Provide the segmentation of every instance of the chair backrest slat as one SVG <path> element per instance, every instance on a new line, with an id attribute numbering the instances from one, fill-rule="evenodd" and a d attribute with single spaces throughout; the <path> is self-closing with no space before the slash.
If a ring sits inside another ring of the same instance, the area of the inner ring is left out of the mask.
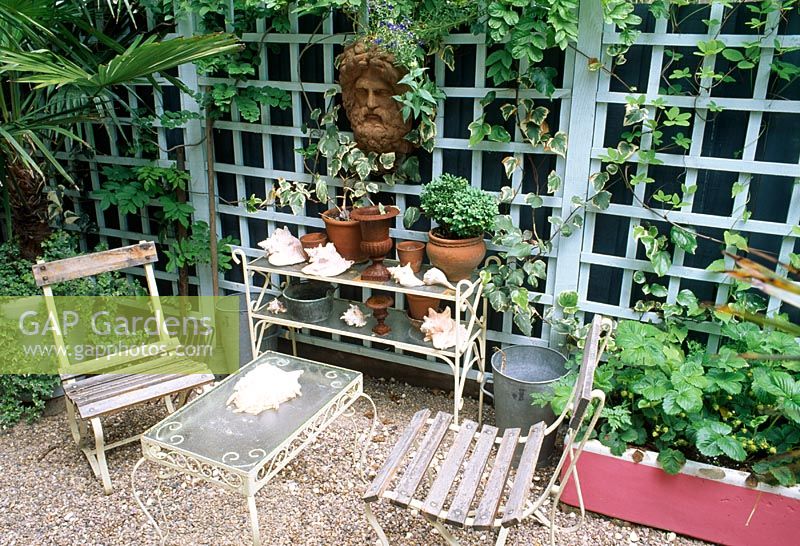
<path id="1" fill-rule="evenodd" d="M 156 248 L 154 242 L 141 242 L 137 244 L 91 254 L 44 263 L 38 263 L 33 266 L 33 274 L 38 287 L 43 287 L 66 281 L 146 264 L 151 264 L 157 261 Z"/>
<path id="2" fill-rule="evenodd" d="M 579 426 L 591 401 L 591 392 L 593 387 L 594 373 L 598 363 L 599 353 L 600 336 L 602 331 L 602 325 L 603 317 L 599 315 L 595 315 L 585 342 L 583 357 L 577 382 L 574 405 L 574 409 L 570 424 L 570 428 L 575 429 Z"/>

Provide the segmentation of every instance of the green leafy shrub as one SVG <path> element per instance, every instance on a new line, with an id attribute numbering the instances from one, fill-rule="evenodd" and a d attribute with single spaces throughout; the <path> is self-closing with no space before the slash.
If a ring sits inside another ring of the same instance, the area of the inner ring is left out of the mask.
<path id="1" fill-rule="evenodd" d="M 497 202 L 493 196 L 478 188 L 471 187 L 466 179 L 448 174 L 444 174 L 424 186 L 420 197 L 421 209 L 426 216 L 439 224 L 438 230 L 441 235 L 447 238 L 458 239 L 463 239 L 481 236 L 486 232 L 492 229 L 496 217 L 499 213 Z"/>
<path id="2" fill-rule="evenodd" d="M 0 374 L 0 430 L 12 426 L 23 418 L 34 420 L 39 417 L 58 380 L 58 376 L 42 374 Z M 15 240 L 0 245 L 0 303 L 4 297 L 42 296 L 42 290 L 36 286 L 32 271 L 33 261 L 22 258 L 19 246 Z M 53 285 L 54 294 L 58 296 L 133 296 L 146 294 L 139 284 L 129 282 L 124 274 L 119 272 L 102 273 L 91 278 L 77 279 Z M 16 321 L 5 318 L 0 309 L 0 349 L 6 368 L 12 368 L 15 361 L 21 362 L 30 356 L 25 355 L 14 334 L 18 328 Z M 42 245 L 42 257 L 46 262 L 80 255 L 77 237 L 65 231 L 55 231 Z"/>
<path id="3" fill-rule="evenodd" d="M 608 362 L 597 367 L 595 385 L 607 393 L 607 404 L 600 417 L 598 439 L 615 454 L 620 455 L 629 445 L 659 451 L 658 462 L 667 473 L 677 473 L 688 459 L 752 471 L 759 480 L 789 486 L 798 483 L 800 455 L 800 346 L 792 335 L 763 328 L 751 323 L 731 321 L 720 325 L 722 338 L 717 354 L 709 354 L 705 345 L 689 339 L 687 327 L 675 319 L 658 326 L 624 319 L 618 324 L 614 347 L 608 350 Z M 570 393 L 572 375 L 559 383 L 551 400 L 555 410 L 562 410 Z M 548 400 L 540 395 L 533 402 L 541 405 Z"/>

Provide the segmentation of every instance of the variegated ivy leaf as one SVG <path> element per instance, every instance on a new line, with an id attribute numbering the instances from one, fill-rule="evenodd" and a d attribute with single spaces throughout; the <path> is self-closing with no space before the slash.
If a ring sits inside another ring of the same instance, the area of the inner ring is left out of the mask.
<path id="1" fill-rule="evenodd" d="M 454 50 L 451 45 L 447 45 L 439 51 L 439 56 L 443 63 L 447 66 L 450 71 L 454 70 L 455 61 L 454 56 Z"/>
<path id="2" fill-rule="evenodd" d="M 534 193 L 528 193 L 525 198 L 525 203 L 529 205 L 533 208 L 538 208 L 543 206 L 543 199 L 538 195 Z"/>
<path id="3" fill-rule="evenodd" d="M 597 193 L 591 200 L 594 207 L 602 211 L 606 210 L 609 208 L 611 197 L 612 196 L 610 192 L 604 190 Z"/>
<path id="4" fill-rule="evenodd" d="M 513 201 L 516 192 L 509 186 L 503 186 L 500 191 L 498 198 L 499 203 L 510 203 Z"/>
<path id="5" fill-rule="evenodd" d="M 507 178 L 511 178 L 515 170 L 520 167 L 521 163 L 521 159 L 517 157 L 513 156 L 508 156 L 502 160 Z"/>
<path id="6" fill-rule="evenodd" d="M 403 215 L 403 223 L 405 228 L 409 229 L 419 220 L 420 216 L 420 210 L 416 207 L 407 207 Z"/>
<path id="7" fill-rule="evenodd" d="M 517 110 L 516 105 L 509 103 L 501 105 L 500 111 L 501 109 L 501 114 L 504 120 L 508 120 L 512 116 L 516 114 Z"/>
<path id="8" fill-rule="evenodd" d="M 640 108 L 638 104 L 632 104 L 628 103 L 625 107 L 624 126 L 632 125 L 644 121 L 648 116 L 646 109 Z"/>
<path id="9" fill-rule="evenodd" d="M 545 146 L 545 149 L 551 151 L 556 154 L 562 157 L 565 157 L 567 149 L 567 134 L 561 131 L 557 131 L 555 135 L 548 140 Z"/>
<path id="10" fill-rule="evenodd" d="M 394 165 L 395 159 L 395 154 L 393 151 L 388 153 L 384 153 L 380 154 L 379 159 L 381 166 L 385 169 L 389 169 Z"/>
<path id="11" fill-rule="evenodd" d="M 542 106 L 538 106 L 531 111 L 529 117 L 531 121 L 537 125 L 541 125 L 545 120 L 550 111 L 547 108 Z"/>
<path id="12" fill-rule="evenodd" d="M 608 173 L 604 171 L 600 171 L 591 175 L 589 179 L 595 191 L 599 191 L 603 190 L 608 182 L 610 177 Z"/>
<path id="13" fill-rule="evenodd" d="M 328 198 L 328 187 L 327 182 L 323 178 L 319 176 L 314 176 L 315 188 L 315 193 L 318 200 L 323 203 L 327 202 Z"/>
<path id="14" fill-rule="evenodd" d="M 561 178 L 555 171 L 551 171 L 548 176 L 547 181 L 547 189 L 548 193 L 555 193 L 560 189 L 562 182 Z"/>

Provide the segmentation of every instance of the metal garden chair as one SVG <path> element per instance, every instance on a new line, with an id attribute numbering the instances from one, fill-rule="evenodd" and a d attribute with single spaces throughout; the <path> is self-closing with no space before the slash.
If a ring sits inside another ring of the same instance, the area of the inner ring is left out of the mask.
<path id="1" fill-rule="evenodd" d="M 579 527 L 585 514 L 576 468 L 576 464 L 601 412 L 605 399 L 604 392 L 592 388 L 595 369 L 606 343 L 607 335 L 601 340 L 601 331 L 610 331 L 610 322 L 596 315 L 587 336 L 582 364 L 568 405 L 552 425 L 546 426 L 544 422 L 535 423 L 524 437 L 519 428 L 507 429 L 500 438 L 496 427 L 485 425 L 479 433 L 477 423 L 466 419 L 460 426 L 452 425 L 452 415 L 442 412 L 431 418 L 428 408 L 416 413 L 364 495 L 366 517 L 384 546 L 390 544 L 371 507 L 371 503 L 385 498 L 398 507 L 415 509 L 452 545 L 458 545 L 457 540 L 445 525 L 478 530 L 499 529 L 496 545 L 504 545 L 511 528 L 531 516 L 550 529 L 550 543 L 555 544 L 556 508 L 566 483 L 573 476 L 578 495 L 581 514 L 580 522 L 569 530 Z M 546 435 L 555 434 L 571 412 L 561 457 L 542 492 L 531 499 L 531 488 L 540 449 Z M 450 444 L 441 464 L 436 463 L 436 455 L 441 446 Z M 519 446 L 524 446 L 517 468 L 512 470 L 512 461 Z M 430 487 L 420 487 L 426 474 L 430 476 Z M 473 501 L 482 484 L 482 495 L 476 505 Z M 452 441 L 442 442 L 449 432 L 453 435 Z M 587 411 L 595 400 L 597 402 L 591 415 Z M 553 498 L 549 509 L 544 505 L 547 498 Z M 489 470 L 488 463 L 494 451 L 494 459 Z M 464 461 L 471 448 L 471 456 Z M 456 483 L 455 493 L 450 493 Z"/>
<path id="2" fill-rule="evenodd" d="M 213 381 L 214 377 L 203 364 L 180 354 L 178 339 L 169 335 L 159 298 L 152 263 L 157 261 L 155 243 L 143 241 L 136 245 L 46 263 L 40 260 L 33 268 L 36 284 L 42 288 L 55 343 L 59 367 L 64 390 L 68 422 L 74 439 L 88 460 L 93 472 L 102 482 L 106 494 L 113 492 L 105 455 L 108 450 L 138 440 L 139 434 L 106 445 L 101 419 L 126 408 L 152 400 L 163 398 L 170 413 L 176 409 L 171 397 L 177 394 L 177 404 L 182 406 L 192 389 Z M 58 316 L 52 285 L 62 282 L 141 265 L 144 267 L 152 312 L 159 324 L 159 341 L 128 352 L 78 363 L 70 362 Z"/>

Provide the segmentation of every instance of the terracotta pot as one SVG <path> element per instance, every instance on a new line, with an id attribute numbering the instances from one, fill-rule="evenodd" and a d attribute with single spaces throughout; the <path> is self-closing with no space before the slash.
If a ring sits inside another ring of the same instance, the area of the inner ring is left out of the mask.
<path id="1" fill-rule="evenodd" d="M 372 264 L 362 271 L 361 278 L 370 281 L 388 281 L 391 277 L 389 271 L 382 263 L 387 253 L 391 250 L 393 243 L 388 234 L 393 220 L 399 213 L 399 209 L 392 207 L 387 207 L 382 214 L 378 205 L 354 209 L 351 213 L 351 218 L 360 222 L 362 240 L 361 248 L 372 260 Z"/>
<path id="2" fill-rule="evenodd" d="M 440 303 L 440 299 L 410 294 L 405 294 L 408 303 L 409 311 L 408 313 L 411 318 L 417 320 L 421 320 L 428 314 L 428 310 L 431 308 L 438 310 Z"/>
<path id="3" fill-rule="evenodd" d="M 396 247 L 399 261 L 401 266 L 402 266 L 410 263 L 412 271 L 416 273 L 420 271 L 425 252 L 425 244 L 418 241 L 404 241 L 396 243 Z"/>
<path id="4" fill-rule="evenodd" d="M 486 253 L 486 247 L 482 237 L 478 237 L 467 239 L 448 239 L 437 236 L 432 229 L 428 234 L 427 254 L 433 266 L 443 271 L 449 280 L 453 282 L 469 278 L 474 274 L 476 269 L 482 262 Z"/>
<path id="5" fill-rule="evenodd" d="M 746 472 L 692 461 L 688 461 L 677 475 L 668 475 L 659 466 L 655 452 L 630 448 L 621 456 L 615 456 L 597 440 L 590 440 L 577 463 L 585 509 L 612 517 L 699 538 L 706 541 L 734 546 L 766 546 L 795 543 L 800 529 L 800 486 L 789 487 L 771 486 L 760 483 L 753 488 Z M 574 506 L 579 505 L 574 479 L 567 482 L 561 501 Z"/>
<path id="6" fill-rule="evenodd" d="M 357 263 L 366 261 L 367 257 L 361 249 L 361 229 L 358 221 L 354 220 L 341 220 L 337 219 L 338 209 L 334 208 L 322 213 L 322 218 L 326 226 L 326 230 L 329 241 L 333 243 L 338 253 L 347 260 L 352 260 Z"/>
<path id="7" fill-rule="evenodd" d="M 328 235 L 324 232 L 316 232 L 312 233 L 308 233 L 300 237 L 300 241 L 303 249 L 315 248 L 326 245 L 328 241 Z"/>

